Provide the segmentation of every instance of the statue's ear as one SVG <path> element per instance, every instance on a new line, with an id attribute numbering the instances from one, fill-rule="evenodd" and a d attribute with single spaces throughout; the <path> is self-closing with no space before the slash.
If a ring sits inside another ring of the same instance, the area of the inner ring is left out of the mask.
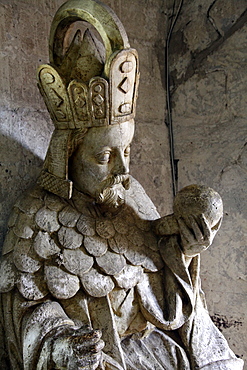
<path id="1" fill-rule="evenodd" d="M 38 86 L 43 97 L 56 129 L 61 129 L 74 128 L 73 119 L 68 96 L 65 85 L 62 79 L 56 70 L 50 65 L 46 64 L 40 66 L 37 72 Z M 68 127 L 68 124 L 73 126 L 73 127 Z"/>

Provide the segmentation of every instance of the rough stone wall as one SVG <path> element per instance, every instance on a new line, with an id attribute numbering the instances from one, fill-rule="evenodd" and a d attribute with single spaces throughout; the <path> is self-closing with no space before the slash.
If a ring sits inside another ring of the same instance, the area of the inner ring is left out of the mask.
<path id="1" fill-rule="evenodd" d="M 246 67 L 247 57 L 246 45 L 247 33 L 247 0 L 195 0 L 191 1 L 185 0 L 173 32 L 169 50 L 171 100 L 174 132 L 175 156 L 178 161 L 178 187 L 181 188 L 192 183 L 204 184 L 212 187 L 222 195 L 224 206 L 224 217 L 222 226 L 211 248 L 202 255 L 201 276 L 210 314 L 227 339 L 235 353 L 246 360 L 247 356 L 246 338 L 247 326 L 246 320 L 247 308 L 246 294 L 247 290 L 246 260 L 247 228 L 247 204 L 246 200 L 247 180 L 247 147 L 246 143 L 247 125 L 247 71 Z"/>
<path id="2" fill-rule="evenodd" d="M 246 27 L 241 16 L 246 6 L 246 0 L 184 1 L 181 14 L 175 27 L 170 46 L 170 65 L 175 147 L 175 154 L 178 161 L 178 188 L 191 183 L 202 183 L 213 187 L 221 193 L 225 204 L 225 216 L 222 228 L 212 248 L 203 255 L 202 273 L 203 287 L 206 292 L 209 309 L 237 354 L 244 357 L 246 323 L 246 280 L 244 250 L 246 243 L 246 212 L 244 208 L 246 184 L 246 150 L 244 144 L 244 132 L 246 125 L 246 67 Z M 0 92 L 1 96 L 0 117 L 0 246 L 3 239 L 10 210 L 19 195 L 35 181 L 42 164 L 53 128 L 52 124 L 36 85 L 36 69 L 38 65 L 48 62 L 48 50 L 47 43 L 51 21 L 56 10 L 65 1 L 61 0 L 0 0 Z M 105 0 L 106 4 L 113 8 L 125 26 L 132 46 L 138 50 L 141 64 L 141 78 L 136 123 L 136 134 L 132 150 L 132 174 L 140 181 L 163 215 L 171 211 L 172 196 L 167 128 L 165 124 L 165 108 L 164 49 L 167 26 L 167 16 L 171 15 L 173 0 Z"/>

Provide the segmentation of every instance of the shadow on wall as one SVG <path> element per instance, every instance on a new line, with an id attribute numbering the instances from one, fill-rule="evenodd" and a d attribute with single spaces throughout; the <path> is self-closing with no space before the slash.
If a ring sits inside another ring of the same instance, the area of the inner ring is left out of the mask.
<path id="1" fill-rule="evenodd" d="M 34 185 L 36 179 L 41 169 L 43 163 L 42 159 L 13 139 L 0 133 L 0 216 L 0 251 L 1 251 L 7 228 L 8 219 L 12 208 L 19 196 L 29 188 Z"/>

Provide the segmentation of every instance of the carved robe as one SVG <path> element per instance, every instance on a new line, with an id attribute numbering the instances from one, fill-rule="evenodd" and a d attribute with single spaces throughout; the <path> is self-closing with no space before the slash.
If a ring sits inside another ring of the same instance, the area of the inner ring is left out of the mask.
<path id="1" fill-rule="evenodd" d="M 195 257 L 187 269 L 177 236 L 166 237 L 159 242 L 151 228 L 152 221 L 160 217 L 138 181 L 132 179 L 131 189 L 126 192 L 126 204 L 115 214 L 101 214 L 97 206 L 89 199 L 76 191 L 71 201 L 67 201 L 36 187 L 25 197 L 16 204 L 9 222 L 9 228 L 4 247 L 1 268 L 1 282 L 3 321 L 6 338 L 6 343 L 12 368 L 18 370 L 52 369 L 54 365 L 52 351 L 53 339 L 65 325 L 77 326 L 88 325 L 93 329 L 100 329 L 105 343 L 103 358 L 104 369 L 152 370 L 157 369 L 242 369 L 242 362 L 235 357 L 221 334 L 212 323 L 202 301 L 199 277 L 199 257 Z"/>

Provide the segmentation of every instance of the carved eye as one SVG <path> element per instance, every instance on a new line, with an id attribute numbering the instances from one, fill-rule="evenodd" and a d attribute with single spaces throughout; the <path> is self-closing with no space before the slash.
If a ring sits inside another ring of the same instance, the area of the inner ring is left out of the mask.
<path id="1" fill-rule="evenodd" d="M 131 145 L 127 146 L 124 152 L 124 156 L 127 157 L 130 155 L 130 146 Z"/>
<path id="2" fill-rule="evenodd" d="M 101 152 L 96 156 L 98 163 L 103 164 L 105 164 L 109 162 L 111 153 L 109 150 L 104 150 L 106 151 Z"/>

